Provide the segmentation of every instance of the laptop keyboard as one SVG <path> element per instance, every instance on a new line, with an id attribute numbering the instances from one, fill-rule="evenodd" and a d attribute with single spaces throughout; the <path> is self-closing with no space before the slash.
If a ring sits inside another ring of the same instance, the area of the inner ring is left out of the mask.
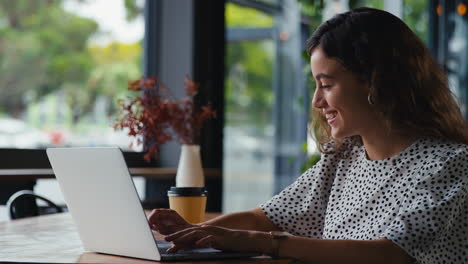
<path id="1" fill-rule="evenodd" d="M 168 255 L 179 256 L 177 255 L 198 254 L 209 254 L 211 253 L 216 254 L 222 251 L 218 250 L 211 248 L 203 248 L 185 249 L 181 249 L 179 250 L 175 253 L 168 253 L 167 250 L 173 245 L 170 243 L 165 242 L 167 241 L 158 241 L 157 245 L 159 250 L 161 254 Z"/>
<path id="2" fill-rule="evenodd" d="M 173 244 L 166 241 L 161 241 L 157 240 L 157 246 L 161 256 L 168 260 L 190 260 L 213 259 L 217 259 L 248 258 L 261 255 L 257 253 L 228 252 L 221 251 L 213 248 L 203 248 L 183 249 L 179 250 L 175 253 L 167 253 L 167 251 Z"/>

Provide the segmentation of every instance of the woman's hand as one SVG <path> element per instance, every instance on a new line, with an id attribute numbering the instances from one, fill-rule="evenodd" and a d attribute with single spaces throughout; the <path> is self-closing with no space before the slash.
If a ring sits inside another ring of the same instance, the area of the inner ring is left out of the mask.
<path id="1" fill-rule="evenodd" d="M 156 231 L 164 235 L 168 235 L 178 231 L 185 229 L 196 226 L 189 223 L 182 218 L 176 211 L 169 209 L 155 209 L 149 214 L 148 219 L 151 228 Z"/>
<path id="2" fill-rule="evenodd" d="M 194 226 L 174 233 L 165 237 L 166 240 L 175 243 L 168 251 L 170 253 L 176 252 L 177 250 L 185 248 L 202 247 L 210 247 L 221 250 L 226 250 L 250 252 L 260 251 L 261 245 L 261 241 L 255 241 L 258 239 L 253 239 L 255 233 L 263 233 L 261 232 L 230 229 L 208 225 L 201 225 L 199 226 Z"/>

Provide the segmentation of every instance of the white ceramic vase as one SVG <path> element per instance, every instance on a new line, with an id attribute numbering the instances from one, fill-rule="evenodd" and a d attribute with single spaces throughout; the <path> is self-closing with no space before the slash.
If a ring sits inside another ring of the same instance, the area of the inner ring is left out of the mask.
<path id="1" fill-rule="evenodd" d="M 204 187 L 204 176 L 201 162 L 200 151 L 200 145 L 181 145 L 181 153 L 177 170 L 176 179 L 176 187 Z"/>

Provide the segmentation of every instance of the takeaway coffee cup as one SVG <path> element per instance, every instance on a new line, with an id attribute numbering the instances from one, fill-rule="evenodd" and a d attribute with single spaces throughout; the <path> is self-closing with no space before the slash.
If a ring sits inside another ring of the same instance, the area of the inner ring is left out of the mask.
<path id="1" fill-rule="evenodd" d="M 168 193 L 169 202 L 170 208 L 176 211 L 180 215 L 188 222 L 194 224 L 199 223 L 204 221 L 206 205 L 207 197 L 207 190 L 203 187 L 171 187 Z"/>

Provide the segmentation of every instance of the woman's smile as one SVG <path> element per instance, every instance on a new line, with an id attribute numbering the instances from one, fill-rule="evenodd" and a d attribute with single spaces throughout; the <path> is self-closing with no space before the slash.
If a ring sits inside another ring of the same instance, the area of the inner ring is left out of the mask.
<path id="1" fill-rule="evenodd" d="M 335 122 L 337 116 L 337 112 L 333 111 L 333 112 L 324 113 L 325 116 L 328 124 L 331 125 Z"/>

